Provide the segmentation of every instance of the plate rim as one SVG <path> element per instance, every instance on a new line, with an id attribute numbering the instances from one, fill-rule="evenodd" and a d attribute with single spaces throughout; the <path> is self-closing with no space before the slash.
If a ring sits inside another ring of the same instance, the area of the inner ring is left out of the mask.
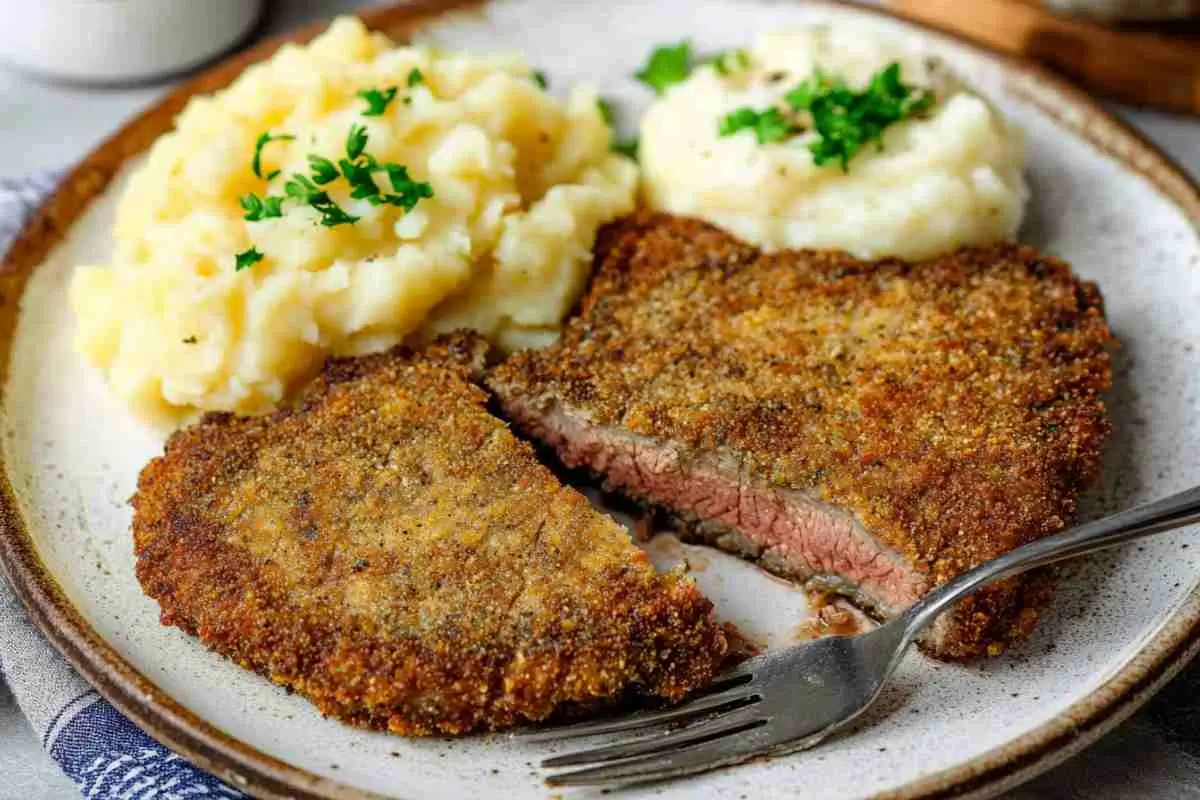
<path id="1" fill-rule="evenodd" d="M 16 502 L 4 456 L 0 450 L 0 567 L 34 623 L 83 678 L 149 736 L 235 787 L 255 796 L 320 800 L 385 800 L 382 796 L 336 782 L 268 756 L 188 711 L 129 664 L 82 618 L 39 557 Z M 994 796 L 1070 758 L 1123 721 L 1200 652 L 1200 587 L 1199 583 L 1129 662 L 1097 688 L 1050 721 L 968 761 L 922 777 L 876 797 L 897 800 Z M 247 65 L 268 57 L 285 43 L 309 41 L 329 24 L 326 20 L 266 41 L 216 64 L 174 89 L 124 125 L 81 160 L 25 224 L 0 264 L 0 412 L 4 413 L 12 345 L 26 281 L 75 220 L 104 189 L 126 161 L 144 150 L 194 95 L 213 91 L 231 82 Z M 1154 144 L 1071 82 L 1032 62 L 884 8 L 824 0 L 804 0 L 809 6 L 830 7 L 896 20 L 921 33 L 946 39 L 1002 64 L 1008 90 L 1029 101 L 1069 131 L 1150 181 L 1200 232 L 1200 184 Z M 404 36 L 425 21 L 445 13 L 481 7 L 487 0 L 409 0 L 357 12 L 368 27 Z"/>

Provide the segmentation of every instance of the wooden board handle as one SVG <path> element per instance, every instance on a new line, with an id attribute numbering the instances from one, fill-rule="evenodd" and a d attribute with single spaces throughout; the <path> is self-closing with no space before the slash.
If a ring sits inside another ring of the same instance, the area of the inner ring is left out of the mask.
<path id="1" fill-rule="evenodd" d="M 1200 35 L 1111 28 L 1074 18 L 1056 15 L 1037 5 L 1013 0 L 889 0 L 888 5 L 904 16 L 956 33 L 1005 51 L 1027 56 L 1062 72 L 1095 91 L 1126 102 L 1200 115 Z"/>

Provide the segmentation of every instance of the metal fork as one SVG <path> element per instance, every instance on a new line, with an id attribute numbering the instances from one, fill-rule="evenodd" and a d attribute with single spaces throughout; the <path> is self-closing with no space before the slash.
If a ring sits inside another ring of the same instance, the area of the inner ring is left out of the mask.
<path id="1" fill-rule="evenodd" d="M 952 605 L 984 584 L 1038 567 L 1200 521 L 1200 486 L 1178 494 L 1097 520 L 1026 545 L 982 565 L 931 591 L 898 617 L 863 635 L 827 637 L 755 657 L 719 677 L 703 695 L 677 707 L 562 727 L 523 732 L 514 735 L 537 741 L 618 733 L 642 732 L 640 738 L 547 759 L 541 765 L 547 769 L 593 764 L 598 766 L 551 775 L 546 782 L 555 786 L 620 786 L 663 780 L 739 763 L 759 756 L 776 756 L 812 747 L 861 714 L 877 698 L 883 686 L 919 633 Z"/>

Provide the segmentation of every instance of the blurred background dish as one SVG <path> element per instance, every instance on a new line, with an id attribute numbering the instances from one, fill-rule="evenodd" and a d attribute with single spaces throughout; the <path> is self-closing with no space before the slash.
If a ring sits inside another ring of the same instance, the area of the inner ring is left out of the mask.
<path id="1" fill-rule="evenodd" d="M 1200 10 L 1200 0 L 973 0 L 887 0 L 885 4 L 904 16 L 971 39 L 997 49 L 1030 58 L 1063 73 L 1095 94 L 1133 104 L 1195 115 L 1200 114 L 1200 17 L 1183 18 Z"/>
<path id="2" fill-rule="evenodd" d="M 0 13 L 6 22 L 0 28 L 0 60 L 47 78 L 90 84 L 130 83 L 166 76 L 195 67 L 230 49 L 250 33 L 261 15 L 264 0 L 35 0 L 0 0 Z"/>
<path id="3" fill-rule="evenodd" d="M 1140 21 L 1180 19 L 1200 15 L 1200 3 L 1195 0 L 1043 0 L 1043 4 L 1048 8 L 1059 13 L 1084 17 L 1106 21 Z"/>

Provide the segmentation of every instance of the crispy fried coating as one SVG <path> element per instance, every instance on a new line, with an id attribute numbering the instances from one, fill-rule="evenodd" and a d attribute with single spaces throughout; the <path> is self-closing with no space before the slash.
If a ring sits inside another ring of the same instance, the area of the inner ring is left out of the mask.
<path id="1" fill-rule="evenodd" d="M 485 409 L 486 394 L 471 381 L 480 366 L 484 345 L 470 337 L 454 337 L 417 354 L 397 349 L 374 357 L 332 360 L 292 408 L 259 419 L 214 415 L 175 434 L 140 476 L 133 527 L 139 579 L 146 593 L 160 603 L 163 623 L 179 627 L 240 664 L 306 696 L 325 714 L 356 725 L 404 734 L 461 733 L 545 718 L 564 705 L 606 703 L 630 692 L 675 699 L 710 680 L 728 648 L 708 602 L 688 579 L 676 574 L 658 575 L 621 526 L 592 509 L 583 496 L 561 485 L 524 444 Z"/>
<path id="2" fill-rule="evenodd" d="M 606 227 L 598 243 L 594 284 L 556 347 L 518 354 L 488 379 L 507 407 L 563 408 L 600 430 L 623 430 L 686 454 L 707 453 L 734 460 L 747 483 L 804 492 L 850 514 L 878 541 L 914 566 L 931 588 L 1005 551 L 1062 529 L 1075 510 L 1078 488 L 1097 473 L 1101 446 L 1110 428 L 1100 393 L 1110 386 L 1109 331 L 1097 287 L 1075 278 L 1067 264 L 1016 244 L 964 250 L 923 263 L 863 262 L 837 252 L 760 252 L 705 223 L 644 212 Z M 941 656 L 966 657 L 999 649 L 1005 641 L 1028 632 L 1050 592 L 1045 574 L 992 586 L 963 603 L 936 649 Z"/>

